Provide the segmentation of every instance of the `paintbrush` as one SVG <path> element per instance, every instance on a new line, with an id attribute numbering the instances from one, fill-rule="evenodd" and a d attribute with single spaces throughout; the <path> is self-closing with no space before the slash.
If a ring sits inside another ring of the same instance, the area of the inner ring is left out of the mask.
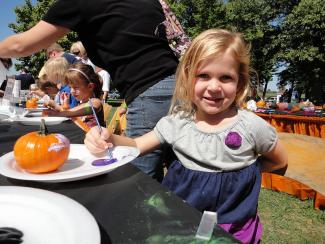
<path id="1" fill-rule="evenodd" d="M 93 163 L 93 165 L 99 166 L 100 165 L 105 165 L 118 161 L 114 158 L 113 157 L 112 152 L 110 148 L 108 150 L 108 155 L 109 159 L 108 160 L 104 160 L 102 158 L 99 165 L 98 163 L 96 159 Z M 89 103 L 89 104 L 92 110 L 92 112 L 95 118 L 99 131 L 100 135 L 102 132 L 102 128 L 100 124 L 96 113 L 91 100 L 90 98 Z M 97 162 L 97 163 L 94 164 L 95 161 Z"/>

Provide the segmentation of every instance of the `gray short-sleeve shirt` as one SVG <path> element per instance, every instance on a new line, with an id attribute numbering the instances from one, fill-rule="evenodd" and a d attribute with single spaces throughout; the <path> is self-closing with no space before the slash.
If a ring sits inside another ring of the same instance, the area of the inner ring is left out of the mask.
<path id="1" fill-rule="evenodd" d="M 166 143 L 171 145 L 179 161 L 187 168 L 194 170 L 210 172 L 230 171 L 240 169 L 248 166 L 256 161 L 258 154 L 262 154 L 271 151 L 274 147 L 278 139 L 275 129 L 264 120 L 253 113 L 245 110 L 238 110 L 238 114 L 235 122 L 214 132 L 203 132 L 197 128 L 194 120 L 190 118 L 184 118 L 178 114 L 165 116 L 159 121 L 154 129 L 156 135 L 162 144 Z M 237 148 L 231 148 L 225 144 L 225 139 L 229 132 L 237 132 L 242 139 L 241 145 Z"/>

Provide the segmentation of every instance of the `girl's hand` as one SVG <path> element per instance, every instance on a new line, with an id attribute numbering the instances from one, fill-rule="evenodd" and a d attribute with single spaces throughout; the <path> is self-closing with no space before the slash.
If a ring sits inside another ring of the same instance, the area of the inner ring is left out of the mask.
<path id="1" fill-rule="evenodd" d="M 47 107 L 53 109 L 55 109 L 56 105 L 55 101 L 53 100 L 47 100 L 49 101 L 44 101 L 44 105 L 42 106 Z"/>
<path id="2" fill-rule="evenodd" d="M 107 129 L 103 127 L 101 133 L 100 132 L 98 127 L 93 127 L 86 135 L 84 142 L 87 148 L 91 153 L 96 155 L 101 154 L 107 151 L 108 148 L 113 147 L 113 144 L 109 142 L 108 141 L 111 135 Z"/>
<path id="3" fill-rule="evenodd" d="M 48 117 L 55 116 L 60 116 L 60 111 L 58 111 L 51 109 L 46 109 L 42 111 L 42 116 L 50 116 Z"/>

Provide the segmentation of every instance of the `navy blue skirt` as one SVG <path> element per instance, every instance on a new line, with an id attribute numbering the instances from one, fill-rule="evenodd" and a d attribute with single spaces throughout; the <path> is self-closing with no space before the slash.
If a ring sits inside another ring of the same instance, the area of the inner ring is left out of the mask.
<path id="1" fill-rule="evenodd" d="M 261 184 L 261 173 L 259 163 L 256 162 L 245 168 L 235 171 L 215 173 L 216 172 L 205 172 L 192 170 L 185 168 L 179 161 L 174 161 L 168 169 L 167 175 L 165 177 L 162 184 L 168 187 L 170 191 L 182 198 L 189 204 L 201 211 L 213 211 L 217 212 L 218 224 L 237 223 L 243 223 L 249 219 L 255 217 L 257 213 L 258 200 Z"/>

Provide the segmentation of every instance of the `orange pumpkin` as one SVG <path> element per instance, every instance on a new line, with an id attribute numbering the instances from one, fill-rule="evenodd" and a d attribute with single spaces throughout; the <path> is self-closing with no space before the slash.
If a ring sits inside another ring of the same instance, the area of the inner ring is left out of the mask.
<path id="1" fill-rule="evenodd" d="M 38 102 L 39 99 L 36 97 L 32 97 L 31 100 L 37 102 Z"/>
<path id="2" fill-rule="evenodd" d="M 26 108 L 37 108 L 37 100 L 33 99 L 30 99 L 26 101 Z"/>
<path id="3" fill-rule="evenodd" d="M 263 108 L 267 105 L 266 104 L 263 100 L 261 100 L 256 103 L 257 107 Z"/>
<path id="4" fill-rule="evenodd" d="M 40 132 L 31 132 L 19 138 L 16 142 L 14 146 L 14 157 L 18 165 L 23 169 L 29 172 L 34 173 L 43 173 L 53 171 L 57 169 L 67 160 L 70 150 L 70 143 L 68 139 L 64 136 L 60 134 L 49 134 L 45 125 L 44 119 L 41 120 Z"/>

